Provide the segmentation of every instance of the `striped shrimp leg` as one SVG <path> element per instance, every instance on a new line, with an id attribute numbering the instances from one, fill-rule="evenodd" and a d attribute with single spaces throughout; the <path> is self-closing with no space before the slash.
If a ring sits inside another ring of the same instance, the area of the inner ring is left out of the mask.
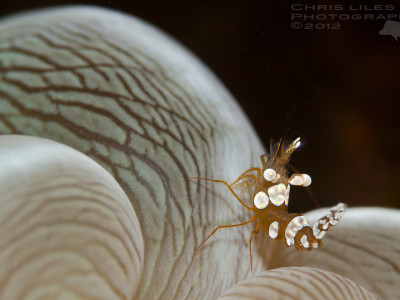
<path id="1" fill-rule="evenodd" d="M 321 239 L 325 236 L 326 232 L 330 227 L 335 226 L 339 222 L 343 215 L 346 208 L 346 205 L 342 203 L 339 203 L 331 209 L 325 216 L 321 218 L 314 224 L 313 228 L 310 227 L 310 223 L 306 217 L 299 215 L 294 217 L 288 224 L 285 230 L 286 245 L 290 246 L 294 244 L 297 250 L 300 250 L 304 248 L 310 250 L 313 248 L 318 248 L 321 244 Z"/>
<path id="2" fill-rule="evenodd" d="M 314 224 L 313 229 L 313 235 L 318 239 L 322 239 L 325 235 L 329 228 L 336 225 L 339 222 L 343 215 L 346 209 L 347 205 L 343 203 L 338 203 L 337 205 L 331 208 L 329 213 L 328 213 L 323 217 L 321 218 Z"/>

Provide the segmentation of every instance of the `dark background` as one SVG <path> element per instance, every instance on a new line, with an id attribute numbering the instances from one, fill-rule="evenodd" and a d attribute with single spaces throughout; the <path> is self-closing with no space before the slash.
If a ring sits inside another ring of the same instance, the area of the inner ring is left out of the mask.
<path id="1" fill-rule="evenodd" d="M 352 206 L 370 206 L 400 207 L 399 195 L 400 183 L 397 177 L 400 171 L 398 122 L 400 118 L 397 102 L 400 89 L 400 43 L 391 36 L 378 34 L 386 20 L 357 20 L 340 21 L 340 29 L 291 29 L 291 13 L 306 13 L 302 11 L 293 11 L 288 1 L 203 1 L 199 3 L 192 1 L 82 1 L 31 1 L 27 2 L 2 0 L 0 4 L 0 16 L 33 8 L 66 4 L 91 4 L 103 6 L 133 14 L 157 26 L 173 36 L 197 55 L 214 71 L 238 101 L 251 120 L 267 149 L 271 138 L 278 139 L 286 134 L 292 139 L 302 134 L 307 144 L 293 156 L 292 163 L 300 171 L 309 173 L 313 177 L 312 192 L 320 205 L 333 205 L 340 201 L 345 202 Z M 290 210 L 306 211 L 317 206 L 302 188 L 292 189 Z M 379 11 L 372 8 L 373 1 L 351 2 L 352 5 L 364 5 L 363 13 L 378 15 Z M 349 13 L 348 4 L 333 1 L 314 1 L 314 4 L 344 4 L 344 11 L 330 13 Z M 377 3 L 394 5 L 394 10 L 380 13 L 400 13 L 400 3 L 390 2 Z M 305 23 L 322 23 L 322 27 L 337 21 L 301 21 Z M 317 13 L 310 10 L 307 14 Z"/>

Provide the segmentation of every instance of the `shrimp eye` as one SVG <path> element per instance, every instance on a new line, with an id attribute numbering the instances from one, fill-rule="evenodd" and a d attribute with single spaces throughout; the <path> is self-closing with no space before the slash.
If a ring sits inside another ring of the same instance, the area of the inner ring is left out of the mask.
<path id="1" fill-rule="evenodd" d="M 263 174 L 265 179 L 265 180 L 269 181 L 273 181 L 276 177 L 276 171 L 270 168 L 268 169 L 266 169 Z"/>
<path id="2" fill-rule="evenodd" d="M 291 185 L 304 186 L 309 186 L 311 183 L 311 177 L 307 174 L 293 174 L 289 180 L 289 182 Z"/>

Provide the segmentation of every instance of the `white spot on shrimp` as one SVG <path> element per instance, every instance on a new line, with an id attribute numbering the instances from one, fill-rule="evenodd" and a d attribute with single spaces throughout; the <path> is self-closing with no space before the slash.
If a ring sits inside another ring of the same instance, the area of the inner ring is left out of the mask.
<path id="1" fill-rule="evenodd" d="M 307 174 L 302 174 L 304 179 L 304 184 L 302 185 L 306 187 L 310 185 L 312 181 L 310 176 Z"/>
<path id="2" fill-rule="evenodd" d="M 277 176 L 276 171 L 270 168 L 264 171 L 263 175 L 265 179 L 265 180 L 269 181 L 273 181 L 276 177 Z"/>
<path id="3" fill-rule="evenodd" d="M 306 235 L 304 234 L 301 239 L 301 244 L 302 244 L 304 248 L 309 248 L 310 246 Z"/>
<path id="4" fill-rule="evenodd" d="M 318 226 L 318 222 L 316 222 L 313 227 L 313 234 L 317 239 L 321 239 L 325 236 L 326 232 L 326 231 L 323 230 L 321 231 Z"/>
<path id="5" fill-rule="evenodd" d="M 302 186 L 304 183 L 304 178 L 302 174 L 295 174 L 289 179 L 289 183 L 293 185 Z"/>
<path id="6" fill-rule="evenodd" d="M 274 183 L 279 181 L 278 180 L 280 179 L 280 174 L 277 174 L 275 179 L 271 181 Z"/>
<path id="7" fill-rule="evenodd" d="M 267 206 L 269 202 L 269 198 L 267 194 L 265 192 L 261 191 L 257 193 L 254 198 L 254 205 L 259 209 L 263 209 Z"/>
<path id="8" fill-rule="evenodd" d="M 287 226 L 285 231 L 285 235 L 286 241 L 289 246 L 293 244 L 294 242 L 294 238 L 299 230 L 303 228 L 304 226 L 308 226 L 310 225 L 308 220 L 303 216 L 298 216 L 294 218 L 293 218 Z"/>
<path id="9" fill-rule="evenodd" d="M 272 186 L 268 188 L 268 193 L 270 200 L 275 206 L 279 206 L 283 204 L 283 202 L 285 202 L 286 187 L 285 184 L 281 183 L 280 184 Z"/>
<path id="10" fill-rule="evenodd" d="M 275 222 L 271 223 L 271 225 L 269 227 L 269 236 L 273 239 L 274 239 L 278 236 L 279 224 L 276 220 Z"/>
<path id="11" fill-rule="evenodd" d="M 289 183 L 286 189 L 285 196 L 285 205 L 288 206 L 289 199 L 290 189 L 290 185 Z"/>
<path id="12" fill-rule="evenodd" d="M 289 183 L 293 185 L 300 186 L 305 186 L 305 187 L 310 185 L 311 183 L 311 177 L 307 174 L 293 174 L 289 180 Z"/>

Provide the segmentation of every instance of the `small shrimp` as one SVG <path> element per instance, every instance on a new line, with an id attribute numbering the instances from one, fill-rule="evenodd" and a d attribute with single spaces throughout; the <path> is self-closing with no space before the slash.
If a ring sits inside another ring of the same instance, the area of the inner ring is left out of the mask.
<path id="1" fill-rule="evenodd" d="M 205 178 L 191 177 L 192 180 L 205 180 L 224 184 L 241 204 L 247 209 L 253 212 L 252 218 L 240 224 L 217 226 L 195 250 L 196 254 L 206 241 L 220 229 L 241 226 L 257 220 L 256 228 L 252 232 L 249 240 L 250 264 L 252 271 L 252 253 L 251 246 L 254 235 L 258 233 L 261 227 L 271 238 L 278 241 L 283 239 L 285 243 L 288 247 L 292 245 L 300 252 L 304 248 L 310 250 L 322 246 L 322 240 L 329 228 L 336 225 L 342 217 L 347 206 L 343 203 L 339 203 L 331 209 L 325 216 L 321 218 L 311 227 L 309 222 L 306 217 L 296 213 L 288 213 L 288 207 L 289 195 L 291 185 L 308 187 L 311 183 L 311 177 L 306 174 L 292 174 L 289 178 L 286 166 L 292 153 L 301 145 L 300 138 L 298 138 L 285 147 L 280 142 L 272 148 L 273 155 L 261 155 L 262 168 L 253 167 L 243 173 L 230 185 L 225 181 Z M 251 207 L 245 204 L 241 198 L 234 192 L 234 188 L 240 185 L 245 185 L 250 192 L 253 201 L 253 206 Z"/>

